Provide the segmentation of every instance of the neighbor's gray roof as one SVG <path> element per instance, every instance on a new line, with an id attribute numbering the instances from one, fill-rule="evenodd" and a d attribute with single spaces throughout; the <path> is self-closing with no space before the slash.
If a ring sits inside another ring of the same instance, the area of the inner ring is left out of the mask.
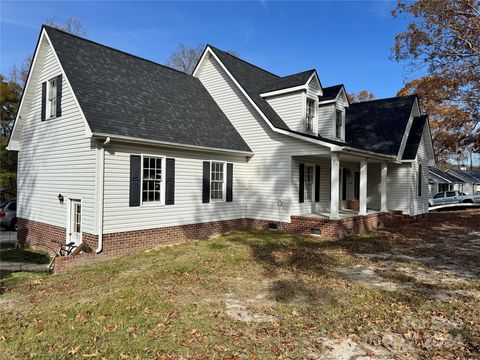
<path id="1" fill-rule="evenodd" d="M 144 139 L 220 149 L 251 152 L 249 147 L 224 114 L 208 92 L 197 78 L 167 67 L 67 33 L 48 26 L 44 26 L 69 81 L 93 133 L 105 133 L 113 136 L 118 135 Z"/>
<path id="2" fill-rule="evenodd" d="M 457 183 L 461 184 L 465 182 L 464 181 L 450 174 L 435 167 L 431 166 L 429 166 L 429 172 L 431 177 L 435 177 L 441 181 L 443 181 L 449 183 Z"/>
<path id="3" fill-rule="evenodd" d="M 452 176 L 458 177 L 466 182 L 468 182 L 474 184 L 480 184 L 480 171 L 469 171 L 465 170 L 449 169 L 451 170 L 447 170 L 449 174 L 454 175 Z"/>
<path id="4" fill-rule="evenodd" d="M 415 95 L 375 100 L 350 104 L 349 108 L 346 108 L 346 143 L 355 147 L 387 155 L 398 155 L 399 150 L 416 97 Z"/>

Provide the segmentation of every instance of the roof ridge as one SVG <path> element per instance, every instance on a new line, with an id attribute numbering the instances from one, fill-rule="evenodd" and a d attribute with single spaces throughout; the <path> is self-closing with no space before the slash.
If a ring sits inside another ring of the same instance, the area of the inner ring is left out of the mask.
<path id="1" fill-rule="evenodd" d="M 345 87 L 343 83 L 339 84 L 333 85 L 323 87 L 322 89 L 337 87 L 342 87 L 346 88 Z"/>
<path id="2" fill-rule="evenodd" d="M 80 36 L 75 34 L 70 33 L 61 29 L 60 29 L 44 24 L 43 23 L 42 28 L 48 29 L 59 32 L 64 34 L 90 43 L 122 54 L 132 57 L 136 59 L 144 61 L 179 73 L 190 77 L 195 78 L 190 74 L 184 72 L 170 67 L 142 57 L 129 53 L 125 51 L 114 48 L 110 46 L 106 45 L 100 43 Z"/>
<path id="3" fill-rule="evenodd" d="M 276 77 L 280 79 L 282 77 L 269 71 L 262 68 L 245 60 L 240 58 L 240 57 L 233 55 L 227 52 L 215 47 L 210 44 L 207 44 L 207 47 L 209 47 L 214 50 L 217 50 L 227 55 L 245 63 L 260 70 Z"/>
<path id="4" fill-rule="evenodd" d="M 317 70 L 315 69 L 310 69 L 308 70 L 302 71 L 295 73 L 294 73 L 280 77 L 280 79 L 282 79 L 288 77 L 297 75 L 309 72 L 314 72 Z"/>
<path id="5" fill-rule="evenodd" d="M 375 102 L 390 100 L 395 99 L 399 99 L 411 97 L 417 97 L 417 94 L 410 94 L 412 95 L 395 96 L 386 98 L 376 99 L 365 101 L 352 103 L 351 105 L 356 105 L 368 103 Z"/>

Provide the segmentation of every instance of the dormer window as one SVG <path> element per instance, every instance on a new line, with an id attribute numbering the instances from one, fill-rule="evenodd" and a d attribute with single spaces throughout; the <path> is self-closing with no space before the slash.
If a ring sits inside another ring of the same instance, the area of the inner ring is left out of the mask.
<path id="1" fill-rule="evenodd" d="M 335 134 L 336 138 L 341 139 L 342 137 L 343 118 L 343 112 L 342 110 L 336 109 L 335 128 Z"/>
<path id="2" fill-rule="evenodd" d="M 309 132 L 313 132 L 314 121 L 315 115 L 315 100 L 308 98 L 307 97 L 306 104 L 306 131 Z"/>

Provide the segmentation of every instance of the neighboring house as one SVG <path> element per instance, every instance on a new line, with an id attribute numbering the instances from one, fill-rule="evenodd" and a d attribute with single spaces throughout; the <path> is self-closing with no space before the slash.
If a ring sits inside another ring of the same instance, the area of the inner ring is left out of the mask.
<path id="1" fill-rule="evenodd" d="M 451 169 L 446 171 L 447 173 L 463 181 L 463 184 L 459 184 L 454 187 L 454 189 L 464 193 L 468 195 L 473 195 L 480 194 L 480 171 L 473 171 L 463 170 Z"/>
<path id="2" fill-rule="evenodd" d="M 430 195 L 432 196 L 439 192 L 443 192 L 451 190 L 458 190 L 463 187 L 465 182 L 457 177 L 447 172 L 445 172 L 433 166 L 429 166 L 429 187 Z"/>
<path id="3" fill-rule="evenodd" d="M 395 210 L 414 216 L 428 212 L 428 166 L 434 164 L 431 134 L 426 116 L 421 116 L 416 95 L 349 104 L 344 86 L 323 87 L 315 70 L 280 77 L 211 46 L 207 46 L 192 76 L 44 25 L 41 32 L 8 149 L 18 151 L 18 195 L 19 239 L 24 243 L 53 251 L 64 241 L 85 242 L 98 252 L 125 253 L 135 248 L 145 248 L 157 244 L 207 236 L 214 233 L 255 226 L 281 226 L 284 230 L 308 234 L 315 230 L 328 237 L 335 237 L 379 223 L 380 213 Z"/>

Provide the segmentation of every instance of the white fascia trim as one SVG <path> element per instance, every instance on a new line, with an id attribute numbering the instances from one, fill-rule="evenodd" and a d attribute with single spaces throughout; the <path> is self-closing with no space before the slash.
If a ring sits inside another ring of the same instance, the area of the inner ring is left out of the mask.
<path id="1" fill-rule="evenodd" d="M 456 184 L 451 181 L 447 179 L 442 176 L 430 171 L 429 169 L 429 174 L 438 178 L 440 178 L 444 180 L 448 183 L 451 184 Z"/>
<path id="2" fill-rule="evenodd" d="M 270 97 L 283 94 L 300 91 L 306 91 L 308 87 L 308 83 L 303 85 L 288 88 L 277 90 L 265 93 L 260 94 L 260 96 L 264 98 L 266 97 Z"/>
<path id="3" fill-rule="evenodd" d="M 274 127 L 268 119 L 258 107 L 242 87 L 216 55 L 209 47 L 207 47 L 198 65 L 193 74 L 193 76 L 196 76 L 197 71 L 200 67 L 200 65 L 203 61 L 207 53 L 207 52 L 211 54 L 222 68 L 227 74 L 250 103 L 265 121 L 270 128 L 275 132 L 292 137 L 323 146 L 330 148 L 333 151 L 340 151 L 341 147 L 337 145 L 332 144 L 319 140 L 312 139 L 299 135 Z"/>
<path id="4" fill-rule="evenodd" d="M 318 96 L 322 96 L 323 94 L 323 90 L 321 86 L 320 80 L 317 73 L 315 69 L 313 73 L 307 81 L 306 85 L 308 86 L 314 77 L 317 79 L 317 82 L 320 89 L 320 91 L 315 94 Z"/>
<path id="5" fill-rule="evenodd" d="M 90 127 L 87 121 L 83 111 L 80 105 L 66 74 L 60 61 L 53 45 L 50 39 L 49 38 L 48 33 L 43 28 L 43 33 L 49 42 L 56 60 L 57 60 L 58 63 L 62 72 L 64 78 L 65 78 L 68 88 L 72 94 L 75 102 L 77 106 L 80 110 L 81 115 L 84 121 L 85 127 L 85 136 L 88 137 L 92 137 L 92 132 Z"/>
<path id="6" fill-rule="evenodd" d="M 319 106 L 327 104 L 331 104 L 337 102 L 338 98 L 338 93 L 336 98 L 331 100 L 319 101 L 318 104 Z"/>
<path id="7" fill-rule="evenodd" d="M 230 153 L 245 156 L 252 156 L 255 154 L 252 152 L 236 150 L 223 149 L 208 147 L 175 143 L 134 137 L 94 132 L 91 137 L 98 138 L 105 138 L 110 137 L 113 141 L 115 140 L 124 142 L 128 142 L 138 144 L 150 144 L 174 148 L 190 150 L 198 150 L 208 152 L 215 152 Z"/>
<path id="8" fill-rule="evenodd" d="M 45 34 L 45 30 L 43 29 L 38 41 L 36 49 L 32 62 L 26 83 L 23 91 L 23 95 L 17 113 L 12 131 L 10 136 L 10 140 L 8 145 L 7 145 L 6 149 L 10 151 L 19 151 L 19 142 L 12 140 L 14 138 L 14 134 L 16 130 L 17 126 L 24 104 L 27 92 L 33 72 L 34 67 L 35 68 L 39 51 Z"/>
<path id="9" fill-rule="evenodd" d="M 385 155 L 366 150 L 359 149 L 347 146 L 344 147 L 342 147 L 342 150 L 349 153 L 360 154 L 368 155 L 369 157 L 386 160 L 384 159 L 386 159 L 398 164 L 402 162 L 398 161 L 395 155 Z"/>
<path id="10" fill-rule="evenodd" d="M 416 104 L 418 110 L 419 108 L 418 101 L 417 97 L 412 107 L 408 122 L 404 132 L 400 146 L 400 147 L 399 152 L 397 156 L 397 160 L 401 161 L 405 148 L 414 118 L 415 118 L 414 113 Z M 402 148 L 404 150 L 400 151 Z"/>

